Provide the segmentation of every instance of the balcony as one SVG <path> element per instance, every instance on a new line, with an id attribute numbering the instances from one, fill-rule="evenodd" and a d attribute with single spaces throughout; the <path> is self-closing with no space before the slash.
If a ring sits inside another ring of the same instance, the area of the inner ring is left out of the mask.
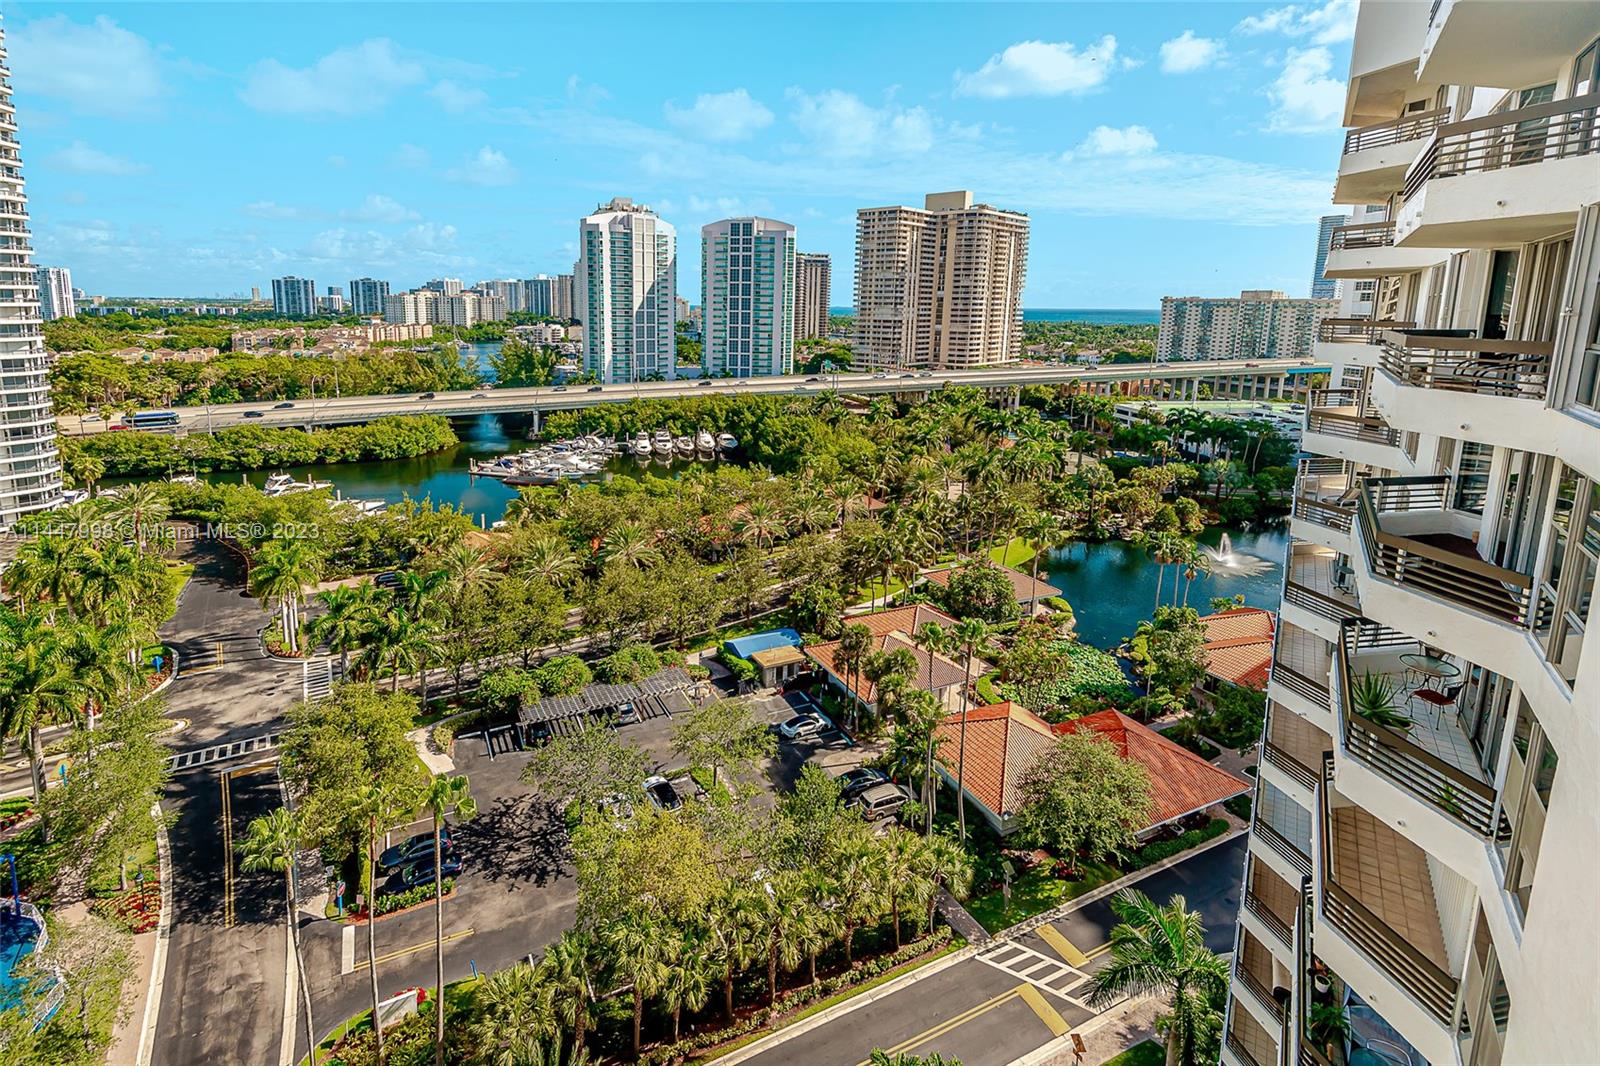
<path id="1" fill-rule="evenodd" d="M 1319 793 L 1319 849 L 1322 865 L 1318 896 L 1323 922 L 1318 922 L 1317 952 L 1326 959 L 1337 947 L 1321 938 L 1324 924 L 1349 943 L 1358 962 L 1376 970 L 1412 1000 L 1428 1018 L 1447 1033 L 1452 1031 L 1458 981 L 1451 971 L 1427 853 L 1361 807 L 1344 803 L 1334 790 L 1329 763 Z M 1355 967 L 1340 966 L 1347 978 L 1356 978 Z M 1394 996 L 1378 996 L 1387 1004 Z"/>
<path id="2" fill-rule="evenodd" d="M 1553 342 L 1483 339 L 1459 333 L 1387 331 L 1382 334 L 1379 367 L 1399 388 L 1426 389 L 1434 392 L 1543 401 L 1547 392 Z M 1397 394 L 1396 402 L 1405 402 L 1410 398 Z"/>
<path id="3" fill-rule="evenodd" d="M 1600 185 L 1600 126 L 1596 122 L 1600 92 L 1441 125 L 1407 173 L 1402 190 L 1403 204 L 1395 215 L 1397 247 L 1462 248 L 1489 247 L 1544 238 L 1572 226 L 1577 211 Z"/>
<path id="4" fill-rule="evenodd" d="M 1381 339 L 1381 334 L 1388 330 L 1406 330 L 1415 327 L 1415 322 L 1396 320 L 1378 320 L 1362 317 L 1348 318 L 1323 318 L 1318 323 L 1316 341 L 1320 343 L 1376 345 Z"/>
<path id="5" fill-rule="evenodd" d="M 1590 0 L 1540 0 L 1537 18 L 1528 18 L 1525 5 L 1463 0 L 1433 0 L 1431 17 L 1425 31 L 1420 63 L 1413 69 L 1427 81 L 1461 85 L 1489 84 L 1497 86 L 1529 85 L 1547 81 L 1577 50 L 1600 33 L 1600 21 Z"/>
<path id="6" fill-rule="evenodd" d="M 1331 706 L 1328 679 L 1333 659 L 1328 641 L 1285 620 L 1281 620 L 1277 635 L 1268 687 L 1268 698 L 1278 701 L 1314 724 L 1331 723 Z"/>
<path id="7" fill-rule="evenodd" d="M 1293 883 L 1311 874 L 1311 817 L 1307 806 L 1302 806 L 1264 777 L 1259 780 L 1256 792 L 1251 829 L 1252 844 L 1258 842 L 1265 846 L 1252 852 L 1264 858 L 1280 876 Z"/>
<path id="8" fill-rule="evenodd" d="M 1330 735 L 1309 721 L 1279 705 L 1269 703 L 1262 750 L 1263 760 L 1300 788 L 1307 801 L 1315 787 L 1317 772 L 1325 755 L 1333 746 Z"/>
<path id="9" fill-rule="evenodd" d="M 1400 248 L 1394 244 L 1395 224 L 1390 220 L 1339 227 L 1334 230 L 1324 269 L 1325 277 L 1340 279 L 1368 279 L 1423 270 L 1447 259 L 1447 253 L 1439 249 L 1423 247 Z"/>
<path id="10" fill-rule="evenodd" d="M 1348 551 L 1350 531 L 1354 513 L 1353 465 L 1337 458 L 1311 458 L 1301 460 L 1298 467 L 1294 502 L 1290 522 L 1291 533 L 1296 539 L 1325 545 L 1337 550 Z"/>
<path id="11" fill-rule="evenodd" d="M 1247 862 L 1246 884 L 1242 900 L 1247 922 L 1253 919 L 1269 936 L 1276 947 L 1290 956 L 1294 950 L 1294 927 L 1296 911 L 1300 898 L 1299 892 L 1268 866 L 1250 858 Z"/>
<path id="12" fill-rule="evenodd" d="M 1354 592 L 1354 574 L 1339 553 L 1322 545 L 1304 542 L 1293 542 L 1287 563 L 1284 590 L 1284 604 L 1291 609 L 1295 623 L 1328 639 L 1336 639 L 1339 622 L 1360 615 L 1359 601 Z"/>
<path id="13" fill-rule="evenodd" d="M 1425 646 L 1402 633 L 1365 620 L 1347 621 L 1336 649 L 1340 751 L 1358 762 L 1360 769 L 1378 775 L 1383 785 L 1401 790 L 1435 817 L 1442 816 L 1448 828 L 1464 829 L 1480 841 L 1488 839 L 1495 824 L 1496 792 L 1458 715 L 1464 692 L 1477 686 L 1471 664 L 1447 656 L 1429 653 Z M 1392 694 L 1388 709 L 1363 704 L 1356 691 L 1384 687 Z M 1374 808 L 1398 810 L 1387 794 L 1356 796 L 1372 799 Z M 1355 796 L 1362 782 L 1344 774 L 1345 764 L 1340 759 L 1341 783 Z M 1406 819 L 1419 834 L 1428 832 L 1417 816 Z"/>
<path id="14" fill-rule="evenodd" d="M 1385 421 L 1368 401 L 1365 390 L 1341 389 L 1321 389 L 1310 394 L 1302 445 L 1305 451 L 1319 455 L 1344 459 L 1358 464 L 1392 470 L 1410 470 L 1414 468 L 1414 458 L 1408 448 L 1409 437 Z"/>
<path id="15" fill-rule="evenodd" d="M 1357 497 L 1358 517 L 1353 531 L 1365 556 L 1366 573 L 1381 581 L 1444 603 L 1503 626 L 1521 627 L 1527 618 L 1532 581 L 1528 575 L 1487 562 L 1480 555 L 1474 538 L 1481 520 L 1475 513 L 1455 509 L 1457 493 L 1452 479 L 1442 476 L 1365 478 Z M 1433 633 L 1449 621 L 1423 603 L 1401 611 L 1417 618 L 1381 619 L 1404 629 Z M 1362 601 L 1371 608 L 1371 598 L 1362 586 Z"/>
<path id="16" fill-rule="evenodd" d="M 1275 1066 L 1280 1060 L 1276 1037 L 1261 1025 L 1244 1007 L 1243 1003 L 1236 997 L 1232 1005 L 1229 1024 L 1224 1041 L 1225 1049 L 1224 1062 L 1230 1053 L 1239 1066 Z"/>
<path id="17" fill-rule="evenodd" d="M 1265 1029 L 1268 1024 L 1281 1028 L 1285 1013 L 1284 1006 L 1274 994 L 1274 986 L 1283 987 L 1274 977 L 1274 961 L 1271 951 L 1247 929 L 1240 926 L 1234 960 L 1234 986 L 1244 991 L 1244 999 L 1248 1007 Z"/>
<path id="18" fill-rule="evenodd" d="M 1434 131 L 1450 117 L 1448 108 L 1411 114 L 1353 129 L 1347 133 L 1332 201 L 1342 204 L 1364 204 L 1383 203 L 1399 187 L 1407 171 Z"/>

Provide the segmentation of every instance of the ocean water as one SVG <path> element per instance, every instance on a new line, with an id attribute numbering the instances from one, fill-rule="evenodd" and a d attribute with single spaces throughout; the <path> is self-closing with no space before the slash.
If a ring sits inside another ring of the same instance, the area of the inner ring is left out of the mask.
<path id="1" fill-rule="evenodd" d="M 1023 308 L 1023 321 L 1058 322 L 1081 322 L 1097 324 L 1138 324 L 1143 325 L 1160 324 L 1160 309 L 1030 308 Z M 837 315 L 853 315 L 854 307 L 830 307 L 830 313 Z"/>

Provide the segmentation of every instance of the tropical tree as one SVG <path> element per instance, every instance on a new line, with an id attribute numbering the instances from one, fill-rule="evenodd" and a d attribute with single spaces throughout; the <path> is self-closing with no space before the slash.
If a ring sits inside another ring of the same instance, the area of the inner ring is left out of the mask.
<path id="1" fill-rule="evenodd" d="M 285 896 L 285 920 L 289 930 L 302 998 L 302 1009 L 311 1066 L 315 1066 L 317 1042 L 313 1020 L 309 985 L 306 978 L 300 943 L 294 887 L 295 857 L 300 845 L 301 832 L 298 820 L 290 810 L 280 807 L 249 822 L 246 836 L 241 845 L 241 869 L 248 872 L 267 872 L 280 873 L 284 876 Z"/>
<path id="2" fill-rule="evenodd" d="M 579 574 L 581 567 L 579 558 L 561 538 L 548 535 L 535 538 L 525 545 L 517 570 L 523 576 L 540 578 L 557 587 L 565 587 Z"/>
<path id="3" fill-rule="evenodd" d="M 444 975 L 442 918 L 443 890 L 441 835 L 445 817 L 452 814 L 459 819 L 469 819 L 477 813 L 477 804 L 471 795 L 467 777 L 435 774 L 428 784 L 422 806 L 432 815 L 435 903 L 436 989 L 435 1035 L 435 1066 L 444 1065 Z"/>
<path id="4" fill-rule="evenodd" d="M 672 1043 L 677 1043 L 680 1038 L 681 1015 L 684 1009 L 697 1011 L 704 1007 L 717 976 L 716 963 L 703 935 L 687 938 L 682 945 L 678 955 L 668 970 L 661 991 L 665 1006 L 672 1016 Z"/>
<path id="5" fill-rule="evenodd" d="M 1021 799 L 1016 818 L 1022 838 L 1050 849 L 1070 863 L 1081 853 L 1091 862 L 1099 862 L 1132 843 L 1136 833 L 1145 827 L 1154 808 L 1150 775 L 1141 763 L 1123 758 L 1111 741 L 1093 732 L 1069 732 L 1058 738 L 1023 774 L 1019 786 Z"/>
<path id="6" fill-rule="evenodd" d="M 541 1062 L 544 1056 L 543 1041 L 556 1033 L 552 989 L 537 969 L 524 961 L 492 974 L 483 981 L 476 994 L 477 1014 L 472 1025 L 473 1036 L 480 1049 L 481 1060 L 488 1066 L 525 1066 L 536 1054 Z"/>
<path id="7" fill-rule="evenodd" d="M 1120 921 L 1111 932 L 1109 962 L 1093 976 L 1087 997 L 1090 1004 L 1101 1008 L 1122 997 L 1158 994 L 1165 996 L 1172 1012 L 1166 1023 L 1166 1066 L 1199 1066 L 1202 1045 L 1219 1023 L 1215 1002 L 1221 1002 L 1228 984 L 1228 963 L 1205 947 L 1205 932 L 1199 913 L 1188 910 L 1184 896 L 1173 896 L 1166 906 L 1159 906 L 1138 889 L 1126 888 L 1111 897 L 1110 905 Z"/>
<path id="8" fill-rule="evenodd" d="M 160 483 L 154 482 L 142 482 L 122 488 L 105 506 L 104 516 L 129 533 L 140 549 L 144 549 L 150 528 L 165 521 L 172 510 Z"/>
<path id="9" fill-rule="evenodd" d="M 853 968 L 853 938 L 859 928 L 882 914 L 884 894 L 875 841 L 865 823 L 858 822 L 850 826 L 828 856 L 828 869 L 834 901 L 842 930 L 842 938 L 847 967 Z"/>
<path id="10" fill-rule="evenodd" d="M 1027 614 L 1032 615 L 1037 606 L 1037 586 L 1040 558 L 1049 550 L 1057 546 L 1065 534 L 1065 528 L 1059 517 L 1052 512 L 1036 509 L 1025 513 L 1019 528 L 1020 534 L 1033 550 L 1031 565 L 1031 574 L 1034 584 L 1030 591 Z"/>
<path id="11" fill-rule="evenodd" d="M 373 1018 L 378 1017 L 380 999 L 377 956 L 375 948 L 376 902 L 380 834 L 410 809 L 409 797 L 403 795 L 404 790 L 373 785 L 362 794 L 361 807 L 367 821 L 366 859 L 363 872 L 368 880 L 363 892 L 367 903 L 367 957 Z M 375 1063 L 382 1066 L 384 1038 L 382 1028 L 375 1026 Z"/>
<path id="12" fill-rule="evenodd" d="M 938 623 L 928 622 L 918 626 L 913 634 L 913 642 L 924 651 L 927 657 L 924 689 L 931 697 L 933 693 L 933 667 L 938 656 L 952 654 L 956 647 L 956 640 L 952 632 Z M 937 794 L 934 784 L 934 764 L 937 741 L 935 727 L 927 730 L 924 766 L 923 799 L 927 817 L 925 831 L 931 837 L 937 799 Z M 937 716 L 943 710 L 935 704 L 934 712 Z"/>
<path id="13" fill-rule="evenodd" d="M 745 504 L 743 513 L 735 522 L 733 528 L 734 534 L 741 542 L 754 544 L 759 548 L 769 547 L 778 537 L 784 536 L 787 532 L 786 524 L 776 505 L 764 500 L 756 499 Z"/>
<path id="14" fill-rule="evenodd" d="M 733 990 L 735 977 L 757 957 L 762 945 L 760 937 L 760 900 L 747 883 L 735 882 L 729 884 L 713 902 L 709 912 L 709 935 L 711 948 L 723 981 L 724 1013 L 730 1024 L 733 1019 Z"/>
<path id="15" fill-rule="evenodd" d="M 546 950 L 542 963 L 545 979 L 553 990 L 557 1018 L 573 1030 L 572 1052 L 574 1060 L 586 1054 L 584 1038 L 589 1017 L 595 946 L 592 938 L 587 931 L 568 929 Z"/>
<path id="16" fill-rule="evenodd" d="M 620 915 L 604 925 L 600 932 L 600 940 L 611 959 L 612 968 L 623 981 L 631 985 L 633 1005 L 632 1020 L 632 1045 L 635 1059 L 640 1055 L 644 998 L 657 994 L 666 982 L 672 966 L 677 962 L 682 940 L 674 928 L 661 918 L 647 912 Z"/>
<path id="17" fill-rule="evenodd" d="M 67 660 L 61 652 L 59 632 L 50 624 L 44 610 L 36 608 L 19 614 L 7 608 L 0 608 L 0 733 L 27 741 L 34 802 L 39 805 L 44 793 L 42 729 L 46 726 L 69 718 L 79 705 L 80 690 L 70 673 Z"/>
<path id="18" fill-rule="evenodd" d="M 319 592 L 317 598 L 324 610 L 306 624 L 306 634 L 315 643 L 323 644 L 340 656 L 341 676 L 348 677 L 350 652 L 360 648 L 373 629 L 381 615 L 378 587 L 369 579 L 363 579 L 355 586 L 339 586 Z"/>
<path id="19" fill-rule="evenodd" d="M 931 928 L 937 904 L 938 893 L 942 890 L 958 900 L 966 899 L 972 886 L 975 875 L 972 857 L 963 846 L 941 832 L 928 838 L 915 858 L 920 875 L 928 881 L 933 889 L 927 900 L 928 911 L 926 924 Z"/>
<path id="20" fill-rule="evenodd" d="M 655 542 L 655 534 L 636 522 L 621 522 L 606 532 L 600 543 L 599 557 L 605 563 L 618 562 L 636 569 L 645 569 L 662 561 L 662 552 Z"/>
<path id="21" fill-rule="evenodd" d="M 58 611 L 70 608 L 77 595 L 85 562 L 85 542 L 75 536 L 42 535 L 23 542 L 18 548 L 16 556 L 4 571 L 4 586 L 20 602 L 43 601 L 54 620 Z"/>
<path id="22" fill-rule="evenodd" d="M 968 618 L 958 623 L 954 630 L 954 635 L 963 652 L 963 682 L 960 695 L 962 711 L 959 724 L 958 757 L 956 796 L 960 839 L 964 842 L 966 837 L 964 779 L 964 764 L 966 745 L 967 723 L 971 709 L 971 675 L 975 652 L 988 638 L 988 625 L 980 618 Z"/>
<path id="23" fill-rule="evenodd" d="M 285 647 L 292 653 L 299 652 L 299 602 L 303 589 L 317 580 L 320 569 L 320 560 L 307 542 L 299 539 L 273 539 L 262 546 L 250 571 L 250 585 L 252 593 L 269 611 L 273 602 L 277 602 Z"/>
<path id="24" fill-rule="evenodd" d="M 860 708 L 860 673 L 867 656 L 873 649 L 874 643 L 871 630 L 862 623 L 850 623 L 842 629 L 834 660 L 846 673 L 850 680 L 852 703 L 851 717 L 853 725 Z"/>

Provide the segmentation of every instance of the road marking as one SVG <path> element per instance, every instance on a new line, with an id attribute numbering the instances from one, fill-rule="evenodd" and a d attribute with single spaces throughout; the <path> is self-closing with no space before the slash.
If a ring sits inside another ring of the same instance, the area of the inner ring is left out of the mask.
<path id="1" fill-rule="evenodd" d="M 436 945 L 433 940 L 424 942 L 378 955 L 375 960 L 379 963 L 384 963 L 425 950 L 432 948 Z M 474 934 L 474 930 L 470 927 L 444 936 L 441 942 L 446 944 L 463 939 Z M 360 971 L 368 968 L 368 961 L 364 958 L 355 962 L 354 971 Z"/>
<path id="2" fill-rule="evenodd" d="M 353 924 L 345 924 L 341 931 L 341 963 L 340 974 L 345 975 L 353 972 L 355 968 L 355 928 Z"/>
<path id="3" fill-rule="evenodd" d="M 1070 1027 L 1056 1010 L 1049 1004 L 1041 993 L 1032 984 L 1025 984 L 1016 991 L 1018 995 L 1050 1029 L 1055 1037 L 1060 1037 L 1070 1031 Z"/>
<path id="4" fill-rule="evenodd" d="M 1018 997 L 1021 987 L 1007 991 L 961 1013 L 890 1048 L 882 1049 L 891 1058 L 899 1054 L 910 1051 Z M 870 1058 L 856 1064 L 856 1066 L 870 1066 Z"/>
<path id="5" fill-rule="evenodd" d="M 1039 936 L 1067 963 L 1075 968 L 1082 968 L 1088 961 L 1088 957 L 1074 945 L 1056 927 L 1046 922 L 1037 929 Z"/>
<path id="6" fill-rule="evenodd" d="M 1090 960 L 1098 957 L 1108 951 L 1109 951 L 1112 945 L 1109 941 L 1088 952 L 1086 958 Z"/>
<path id="7" fill-rule="evenodd" d="M 231 824 L 231 799 L 229 783 L 232 775 L 221 775 L 220 782 L 224 852 L 224 877 L 223 924 L 225 929 L 233 925 L 233 854 Z"/>

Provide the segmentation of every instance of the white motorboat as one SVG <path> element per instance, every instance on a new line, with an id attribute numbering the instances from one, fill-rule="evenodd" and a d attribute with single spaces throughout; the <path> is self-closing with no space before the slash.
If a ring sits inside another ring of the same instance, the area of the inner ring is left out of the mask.
<path id="1" fill-rule="evenodd" d="M 280 472 L 269 475 L 261 490 L 268 496 L 277 496 L 332 488 L 332 482 L 311 480 L 302 482 L 285 473 Z"/>
<path id="2" fill-rule="evenodd" d="M 707 453 L 712 453 L 715 449 L 716 443 L 711 434 L 703 429 L 697 432 L 694 439 L 696 452 Z"/>
<path id="3" fill-rule="evenodd" d="M 63 491 L 62 505 L 70 505 L 83 502 L 89 499 L 90 495 L 87 490 L 77 489 L 67 489 Z"/>
<path id="4" fill-rule="evenodd" d="M 170 476 L 168 480 L 169 484 L 196 485 L 200 483 L 198 477 L 192 474 L 178 474 Z"/>
<path id="5" fill-rule="evenodd" d="M 739 442 L 733 435 L 726 433 L 722 433 L 717 435 L 716 439 L 718 448 L 724 451 L 733 450 L 739 448 Z"/>
<path id="6" fill-rule="evenodd" d="M 648 456 L 652 450 L 651 439 L 644 431 L 640 431 L 635 437 L 631 445 L 633 453 L 638 456 Z"/>
<path id="7" fill-rule="evenodd" d="M 656 431 L 653 438 L 653 449 L 656 454 L 664 456 L 670 456 L 674 450 L 673 436 L 665 429 Z"/>
<path id="8" fill-rule="evenodd" d="M 693 436 L 684 435 L 677 438 L 674 443 L 676 452 L 679 456 L 688 457 L 693 455 L 695 451 L 695 445 Z"/>

